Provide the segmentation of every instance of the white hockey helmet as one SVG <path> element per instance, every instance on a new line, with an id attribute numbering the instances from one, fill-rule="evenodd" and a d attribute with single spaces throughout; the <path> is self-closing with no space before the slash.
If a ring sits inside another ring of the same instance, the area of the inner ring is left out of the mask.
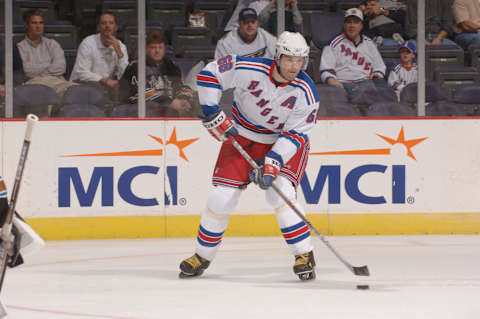
<path id="1" fill-rule="evenodd" d="M 303 70 L 307 69 L 309 53 L 310 49 L 305 39 L 300 33 L 296 32 L 292 32 L 285 31 L 278 37 L 276 45 L 275 59 L 278 65 L 281 55 L 299 56 L 306 58 L 302 68 Z"/>

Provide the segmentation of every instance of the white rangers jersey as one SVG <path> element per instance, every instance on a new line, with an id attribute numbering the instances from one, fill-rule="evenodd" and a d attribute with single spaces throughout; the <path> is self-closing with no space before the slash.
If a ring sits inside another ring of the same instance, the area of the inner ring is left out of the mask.
<path id="1" fill-rule="evenodd" d="M 204 113 L 208 115 L 219 111 L 218 104 L 223 90 L 235 87 L 232 111 L 235 126 L 241 135 L 253 141 L 266 144 L 274 144 L 272 150 L 285 164 L 291 158 L 302 145 L 308 142 L 308 135 L 315 124 L 319 105 L 319 99 L 316 87 L 307 74 L 301 71 L 295 80 L 278 86 L 273 83 L 272 74 L 274 63 L 273 59 L 259 58 L 254 58 L 232 55 L 228 55 L 218 60 L 210 63 L 197 75 L 197 84 L 200 102 Z"/>
<path id="2" fill-rule="evenodd" d="M 401 91 L 407 85 L 411 83 L 417 83 L 418 72 L 417 65 L 413 63 L 411 67 L 407 67 L 402 64 L 397 64 L 393 66 L 388 78 L 388 84 L 395 90 Z"/>
<path id="3" fill-rule="evenodd" d="M 218 59 L 224 56 L 231 54 L 253 57 L 258 57 L 273 58 L 275 52 L 276 38 L 268 32 L 263 29 L 264 28 L 258 27 L 257 35 L 254 41 L 250 43 L 245 43 L 238 34 L 238 27 L 228 33 L 221 39 L 217 43 L 215 54 L 215 59 Z"/>
<path id="4" fill-rule="evenodd" d="M 366 36 L 362 35 L 360 43 L 356 45 L 343 33 L 331 39 L 324 48 L 322 52 L 320 70 L 322 81 L 327 82 L 329 78 L 334 78 L 341 82 L 353 82 L 367 79 L 371 73 L 377 73 L 384 77 L 386 68 L 382 58 L 374 42 Z"/>

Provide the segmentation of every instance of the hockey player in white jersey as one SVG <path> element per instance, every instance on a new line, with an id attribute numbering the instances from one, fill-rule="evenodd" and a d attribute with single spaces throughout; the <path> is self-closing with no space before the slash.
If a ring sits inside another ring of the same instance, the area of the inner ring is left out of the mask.
<path id="1" fill-rule="evenodd" d="M 414 61 L 416 54 L 416 48 L 415 44 L 411 41 L 407 41 L 403 43 L 399 49 L 401 63 L 393 66 L 388 78 L 388 83 L 395 91 L 401 92 L 406 85 L 417 82 L 418 72 L 417 66 Z"/>
<path id="2" fill-rule="evenodd" d="M 234 54 L 251 57 L 256 57 L 273 58 L 275 52 L 276 38 L 268 32 L 259 26 L 259 21 L 256 11 L 252 8 L 244 8 L 239 15 L 239 27 L 234 29 L 228 33 L 221 39 L 217 43 L 215 54 L 215 60 L 230 54 Z"/>
<path id="3" fill-rule="evenodd" d="M 370 80 L 379 79 L 386 87 L 386 83 L 384 79 L 386 67 L 380 54 L 374 42 L 369 38 L 361 34 L 363 27 L 363 15 L 360 9 L 356 8 L 351 8 L 346 11 L 344 25 L 345 32 L 332 38 L 323 49 L 321 59 L 320 72 L 322 81 L 330 85 L 333 85 L 351 91 L 358 84 Z"/>
<path id="4" fill-rule="evenodd" d="M 216 186 L 208 198 L 207 207 L 202 215 L 197 238 L 196 252 L 193 256 L 184 260 L 180 265 L 180 277 L 191 277 L 201 275 L 213 259 L 227 227 L 229 215 L 235 208 L 243 189 L 252 181 L 266 191 L 266 199 L 275 211 L 280 229 L 295 260 L 293 270 L 303 281 L 315 278 L 313 250 L 309 228 L 277 194 L 271 187 L 273 181 L 290 200 L 303 212 L 303 208 L 296 202 L 296 188 L 302 177 L 307 163 L 309 147 L 309 135 L 316 122 L 319 100 L 315 85 L 302 69 L 307 68 L 309 48 L 302 34 L 285 32 L 280 35 L 276 45 L 275 60 L 228 55 L 207 65 L 197 76 L 197 82 L 200 101 L 204 115 L 203 124 L 209 131 L 230 138 L 222 144 L 213 175 L 212 182 Z M 233 120 L 232 122 L 218 106 L 222 91 L 234 87 Z M 248 163 L 232 145 L 233 137 L 253 159 L 261 163 L 260 171 L 253 171 Z"/>

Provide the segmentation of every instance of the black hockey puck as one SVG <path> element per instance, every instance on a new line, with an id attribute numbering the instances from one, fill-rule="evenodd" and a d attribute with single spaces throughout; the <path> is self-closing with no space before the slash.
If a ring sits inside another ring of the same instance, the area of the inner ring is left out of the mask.
<path id="1" fill-rule="evenodd" d="M 357 285 L 356 288 L 362 290 L 367 290 L 369 289 L 369 285 Z"/>

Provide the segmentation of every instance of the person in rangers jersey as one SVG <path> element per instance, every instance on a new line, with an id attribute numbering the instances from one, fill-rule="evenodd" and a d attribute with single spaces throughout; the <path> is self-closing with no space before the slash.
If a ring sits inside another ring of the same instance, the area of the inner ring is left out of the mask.
<path id="1" fill-rule="evenodd" d="M 243 189 L 252 181 L 266 191 L 266 200 L 275 210 L 279 225 L 290 250 L 295 257 L 294 272 L 303 280 L 315 279 L 313 248 L 311 241 L 309 228 L 277 194 L 270 186 L 274 180 L 277 187 L 303 212 L 303 208 L 296 202 L 296 188 L 302 177 L 307 163 L 309 147 L 309 134 L 315 125 L 319 103 L 318 93 L 313 82 L 304 71 L 308 62 L 309 47 L 300 33 L 283 32 L 276 43 L 275 59 L 257 58 L 228 55 L 207 65 L 197 76 L 197 83 L 200 101 L 204 115 L 203 124 L 214 136 L 229 137 L 222 145 L 215 167 L 212 180 L 214 188 L 207 201 L 207 209 L 203 212 L 199 228 L 195 255 L 180 262 L 181 278 L 201 275 L 213 259 L 227 227 L 229 215 L 235 208 Z M 222 91 L 234 87 L 234 100 L 232 108 L 233 120 L 232 122 L 218 106 Z M 254 160 L 262 164 L 258 171 L 252 171 L 252 167 L 232 145 L 233 137 Z"/>
<path id="2" fill-rule="evenodd" d="M 256 11 L 252 8 L 245 8 L 240 11 L 239 18 L 239 27 L 229 32 L 221 39 L 217 43 L 215 54 L 215 59 L 218 59 L 229 54 L 242 55 L 242 56 L 257 57 L 273 58 L 275 51 L 276 38 L 259 26 L 259 21 Z"/>
<path id="3" fill-rule="evenodd" d="M 418 74 L 417 66 L 414 61 L 416 54 L 416 49 L 415 44 L 411 41 L 405 41 L 399 49 L 401 63 L 393 66 L 388 78 L 388 83 L 395 91 L 401 92 L 405 86 L 411 83 L 416 83 Z"/>
<path id="4" fill-rule="evenodd" d="M 356 8 L 350 8 L 345 12 L 344 28 L 345 32 L 332 38 L 324 48 L 322 52 L 320 68 L 321 80 L 328 84 L 343 88 L 349 93 L 354 90 L 357 85 L 363 82 L 371 80 L 377 85 L 382 86 L 387 86 L 384 78 L 386 67 L 380 54 L 374 42 L 369 38 L 361 34 L 363 26 L 363 15 L 360 9 Z"/>

